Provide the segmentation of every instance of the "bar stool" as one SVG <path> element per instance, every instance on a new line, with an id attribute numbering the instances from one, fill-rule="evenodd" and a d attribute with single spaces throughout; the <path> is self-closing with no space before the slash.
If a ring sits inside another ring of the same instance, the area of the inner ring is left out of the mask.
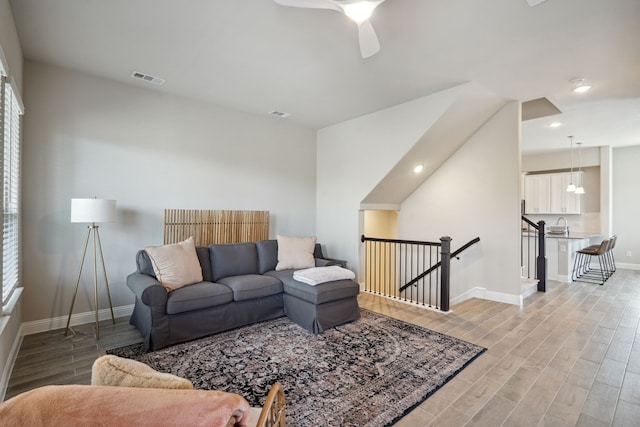
<path id="1" fill-rule="evenodd" d="M 614 257 L 613 252 L 617 239 L 617 235 L 613 235 L 611 238 L 612 242 L 611 241 L 610 249 L 608 253 L 609 254 L 610 262 L 612 267 L 612 271 L 615 272 L 616 270 L 616 266 Z"/>
<path id="2" fill-rule="evenodd" d="M 607 268 L 606 270 L 610 272 L 610 275 L 617 270 L 613 253 L 617 239 L 617 235 L 614 235 L 609 238 L 611 241 L 608 249 L 605 255 L 605 261 L 607 264 Z M 586 249 L 595 250 L 601 245 L 599 244 L 595 245 L 591 245 Z"/>
<path id="3" fill-rule="evenodd" d="M 613 272 L 608 264 L 607 253 L 610 249 L 612 240 L 609 238 L 603 240 L 600 244 L 581 249 L 576 252 L 576 257 L 574 261 L 572 276 L 572 281 L 580 281 L 602 285 L 610 277 Z M 591 261 L 594 256 L 598 258 L 599 268 L 595 268 L 591 267 Z"/>

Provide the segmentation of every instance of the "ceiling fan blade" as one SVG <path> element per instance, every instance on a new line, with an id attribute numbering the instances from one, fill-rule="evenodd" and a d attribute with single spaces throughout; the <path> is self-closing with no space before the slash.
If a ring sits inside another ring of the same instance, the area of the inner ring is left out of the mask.
<path id="1" fill-rule="evenodd" d="M 369 20 L 367 20 L 358 25 L 359 35 L 359 41 L 362 58 L 367 58 L 377 53 L 380 49 L 380 45 L 376 34 Z"/>
<path id="2" fill-rule="evenodd" d="M 527 4 L 528 3 L 530 7 L 533 7 L 547 0 L 527 0 Z"/>
<path id="3" fill-rule="evenodd" d="M 343 12 L 342 8 L 332 1 L 330 0 L 273 0 L 278 4 L 284 6 L 296 7 L 303 8 L 307 8 L 328 9 Z"/>

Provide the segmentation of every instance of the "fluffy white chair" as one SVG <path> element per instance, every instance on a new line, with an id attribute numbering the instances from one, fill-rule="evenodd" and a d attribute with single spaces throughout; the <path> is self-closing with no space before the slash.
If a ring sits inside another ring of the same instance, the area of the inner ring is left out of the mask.
<path id="1" fill-rule="evenodd" d="M 98 386 L 114 386 L 148 388 L 181 389 L 193 389 L 193 384 L 188 380 L 171 374 L 159 372 L 141 362 L 112 355 L 106 355 L 96 359 L 92 367 L 92 372 L 91 385 Z"/>

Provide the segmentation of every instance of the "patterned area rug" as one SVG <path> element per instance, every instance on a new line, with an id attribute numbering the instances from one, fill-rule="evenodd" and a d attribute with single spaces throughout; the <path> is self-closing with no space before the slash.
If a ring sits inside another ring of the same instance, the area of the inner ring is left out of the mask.
<path id="1" fill-rule="evenodd" d="M 243 395 L 252 406 L 262 406 L 272 384 L 279 381 L 283 384 L 286 396 L 287 425 L 300 427 L 307 426 L 390 426 L 422 402 L 486 350 L 474 344 L 362 309 L 362 318 L 355 322 L 330 329 L 319 335 L 311 334 L 285 317 L 249 326 L 152 352 L 146 352 L 141 344 L 114 349 L 108 353 L 141 361 L 160 371 L 174 374 L 191 380 L 196 388 L 222 390 Z"/>

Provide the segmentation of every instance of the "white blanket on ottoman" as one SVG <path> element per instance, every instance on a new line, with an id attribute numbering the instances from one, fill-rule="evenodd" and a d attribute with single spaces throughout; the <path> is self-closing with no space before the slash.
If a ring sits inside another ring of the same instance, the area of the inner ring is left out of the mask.
<path id="1" fill-rule="evenodd" d="M 337 266 L 329 266 L 325 267 L 316 267 L 295 271 L 293 277 L 295 280 L 314 286 L 318 284 L 333 281 L 355 279 L 355 274 L 350 270 Z"/>

